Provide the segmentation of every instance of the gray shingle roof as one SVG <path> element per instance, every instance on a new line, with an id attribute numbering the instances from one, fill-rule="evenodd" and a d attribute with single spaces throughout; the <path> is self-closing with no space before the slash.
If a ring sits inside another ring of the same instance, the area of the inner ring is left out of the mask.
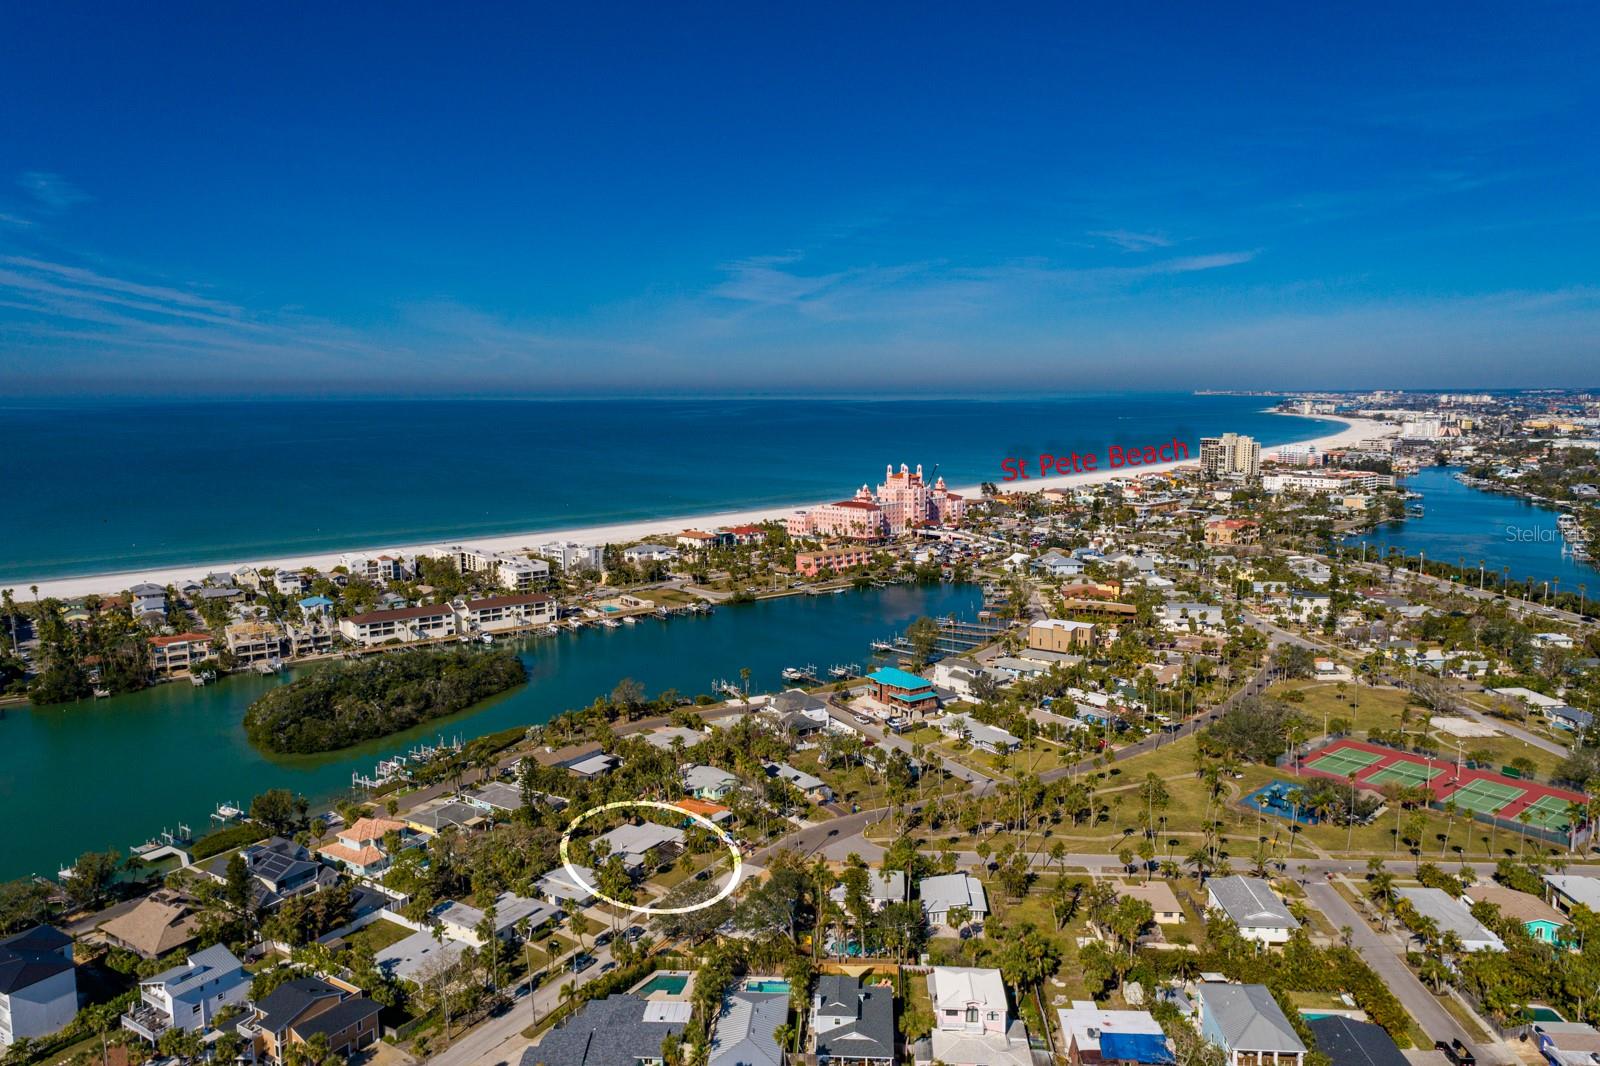
<path id="1" fill-rule="evenodd" d="M 663 1039 L 670 1034 L 682 1033 L 682 1023 L 648 1022 L 643 1020 L 646 1000 L 627 994 L 615 994 L 604 999 L 591 1001 L 565 1022 L 546 1033 L 540 1043 L 524 1051 L 520 1066 L 634 1066 L 639 1059 L 659 1059 Z"/>
<path id="2" fill-rule="evenodd" d="M 826 975 L 818 980 L 818 994 L 823 1005 L 822 1013 L 855 1014 L 855 1020 L 816 1036 L 816 1053 L 819 1058 L 893 1060 L 896 1042 L 891 991 L 885 987 L 874 985 L 862 986 L 856 976 Z"/>
<path id="3" fill-rule="evenodd" d="M 1358 1021 L 1341 1015 L 1330 1015 L 1307 1021 L 1318 1050 L 1327 1055 L 1335 1066 L 1409 1066 L 1409 1061 L 1395 1043 L 1381 1027 L 1369 1022 Z"/>

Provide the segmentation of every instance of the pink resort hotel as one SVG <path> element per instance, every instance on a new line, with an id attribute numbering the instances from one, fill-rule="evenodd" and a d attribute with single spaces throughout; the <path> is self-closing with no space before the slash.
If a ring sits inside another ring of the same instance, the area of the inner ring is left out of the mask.
<path id="1" fill-rule="evenodd" d="M 912 473 L 904 463 L 896 473 L 891 465 L 886 467 L 885 479 L 875 494 L 864 484 L 851 499 L 821 505 L 793 514 L 787 521 L 787 530 L 792 537 L 831 537 L 862 541 L 875 541 L 896 536 L 916 528 L 935 525 L 958 525 L 964 516 L 965 498 L 948 490 L 942 477 L 930 486 L 924 480 L 921 465 Z"/>

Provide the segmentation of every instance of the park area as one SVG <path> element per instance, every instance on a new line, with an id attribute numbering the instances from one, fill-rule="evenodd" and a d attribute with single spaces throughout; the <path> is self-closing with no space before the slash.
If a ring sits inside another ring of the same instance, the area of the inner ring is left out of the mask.
<path id="1" fill-rule="evenodd" d="M 1549 832 L 1564 833 L 1573 821 L 1569 809 L 1587 804 L 1587 797 L 1581 793 L 1443 759 L 1343 737 L 1298 759 L 1299 773 L 1331 778 L 1378 790 L 1387 784 L 1407 788 L 1426 788 L 1439 804 L 1451 803 L 1460 811 L 1521 823 Z"/>

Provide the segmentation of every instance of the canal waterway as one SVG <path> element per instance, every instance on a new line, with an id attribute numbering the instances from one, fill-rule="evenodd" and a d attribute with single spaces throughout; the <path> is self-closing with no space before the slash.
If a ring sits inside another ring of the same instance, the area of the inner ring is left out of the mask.
<path id="1" fill-rule="evenodd" d="M 1381 558 L 1393 547 L 1412 557 L 1422 552 L 1427 559 L 1476 569 L 1480 559 L 1491 580 L 1497 580 L 1504 567 L 1511 581 L 1560 581 L 1560 591 L 1575 593 L 1584 584 L 1590 594 L 1600 595 L 1600 570 L 1563 554 L 1563 539 L 1555 521 L 1560 512 L 1530 503 L 1519 497 L 1471 488 L 1454 479 L 1459 467 L 1428 467 L 1403 482 L 1403 487 L 1421 494 L 1422 516 L 1385 524 L 1346 539 L 1347 545 L 1369 544 Z"/>
<path id="2" fill-rule="evenodd" d="M 751 669 L 751 692 L 778 690 L 785 666 L 868 663 L 871 641 L 890 637 L 921 615 L 975 617 L 982 603 L 978 587 L 946 584 L 855 590 L 835 595 L 787 597 L 719 608 L 713 613 L 528 639 L 518 645 L 530 672 L 530 683 L 451 718 L 359 747 L 321 756 L 270 757 L 250 745 L 240 724 L 249 702 L 284 679 L 239 674 L 204 688 L 173 682 L 128 695 L 58 707 L 12 709 L 0 718 L 0 807 L 6 815 L 0 834 L 0 880 L 32 874 L 50 876 L 84 850 L 127 849 L 182 821 L 201 834 L 217 804 L 226 801 L 247 805 L 253 795 L 279 786 L 318 800 L 332 799 L 350 786 L 352 772 L 372 773 L 377 760 L 441 735 L 468 739 L 513 727 L 541 723 L 608 693 L 622 677 L 633 677 L 652 695 L 671 687 L 688 696 L 710 691 L 714 678 L 738 682 L 741 667 Z"/>

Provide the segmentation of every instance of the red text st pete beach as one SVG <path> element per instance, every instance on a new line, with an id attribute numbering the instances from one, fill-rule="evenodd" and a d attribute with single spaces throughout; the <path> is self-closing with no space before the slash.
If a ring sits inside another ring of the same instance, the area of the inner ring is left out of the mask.
<path id="1" fill-rule="evenodd" d="M 1036 462 L 1037 474 L 1029 474 L 1030 459 L 1007 457 L 1001 464 L 1005 481 L 1072 474 L 1174 462 L 1188 459 L 1189 453 L 1185 443 L 1175 438 L 1168 443 L 1158 446 L 1136 447 L 1110 446 L 1107 452 L 1107 462 L 1102 466 L 1098 455 L 1093 453 L 1072 453 L 1064 455 L 1040 454 Z"/>

